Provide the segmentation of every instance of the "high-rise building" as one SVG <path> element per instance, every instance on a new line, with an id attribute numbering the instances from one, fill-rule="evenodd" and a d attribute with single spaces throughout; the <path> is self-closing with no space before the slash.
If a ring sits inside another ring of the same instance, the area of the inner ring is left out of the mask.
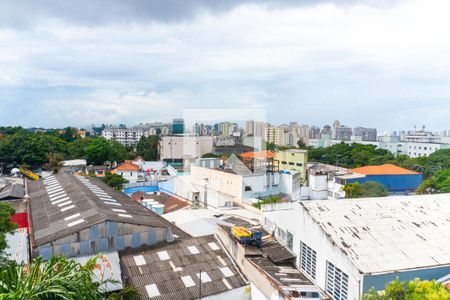
<path id="1" fill-rule="evenodd" d="M 173 119 L 172 128 L 172 134 L 183 134 L 185 130 L 184 125 L 184 119 L 180 118 L 176 119 Z"/>
<path id="2" fill-rule="evenodd" d="M 354 136 L 362 137 L 361 138 L 361 140 L 364 141 L 376 141 L 377 139 L 377 130 L 376 128 L 372 128 L 356 127 L 354 130 Z"/>
<path id="3" fill-rule="evenodd" d="M 342 126 L 337 128 L 336 128 L 334 132 L 336 141 L 337 140 L 340 140 L 347 141 L 351 139 L 352 135 L 352 129 L 349 127 Z"/>

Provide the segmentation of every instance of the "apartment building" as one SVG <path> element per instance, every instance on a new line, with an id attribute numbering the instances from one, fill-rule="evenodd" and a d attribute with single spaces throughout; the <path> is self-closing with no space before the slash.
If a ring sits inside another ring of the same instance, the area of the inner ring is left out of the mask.
<path id="1" fill-rule="evenodd" d="M 108 140 L 113 140 L 118 142 L 126 146 L 136 146 L 139 141 L 143 136 L 148 137 L 149 135 L 149 131 L 145 129 L 139 128 L 119 128 L 113 127 L 115 128 L 107 128 L 103 129 L 102 133 L 102 137 Z"/>
<path id="2" fill-rule="evenodd" d="M 273 126 L 269 124 L 268 124 L 265 129 L 265 140 L 270 143 L 281 146 L 285 146 L 286 144 L 286 135 L 285 137 L 286 130 L 284 127 L 278 126 Z"/>

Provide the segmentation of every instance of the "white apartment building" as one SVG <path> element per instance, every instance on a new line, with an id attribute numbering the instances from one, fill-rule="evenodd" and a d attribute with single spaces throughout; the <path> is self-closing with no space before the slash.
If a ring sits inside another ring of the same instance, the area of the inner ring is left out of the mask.
<path id="1" fill-rule="evenodd" d="M 450 207 L 448 203 L 450 194 L 402 196 L 321 201 L 307 201 L 269 204 L 262 207 L 262 221 L 264 229 L 272 233 L 288 249 L 297 256 L 296 264 L 314 283 L 336 300 L 359 300 L 372 287 L 378 290 L 383 290 L 386 284 L 398 277 L 400 281 L 416 279 L 431 280 L 442 278 L 450 273 L 450 241 L 448 235 Z"/>
<path id="2" fill-rule="evenodd" d="M 213 153 L 213 136 L 198 136 L 195 134 L 184 134 L 180 135 L 165 136 L 161 137 L 160 146 L 160 159 L 168 161 L 177 161 L 181 162 L 186 159 L 198 158 L 207 153 Z"/>
<path id="3" fill-rule="evenodd" d="M 136 146 L 142 136 L 149 137 L 149 131 L 144 129 L 128 128 L 105 128 L 102 132 L 102 137 L 108 140 L 112 140 L 117 141 L 122 144 L 126 146 Z"/>

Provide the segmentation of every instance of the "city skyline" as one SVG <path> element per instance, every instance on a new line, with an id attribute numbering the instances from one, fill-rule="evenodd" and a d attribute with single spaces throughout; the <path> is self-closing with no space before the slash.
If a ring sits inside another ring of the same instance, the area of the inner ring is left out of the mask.
<path id="1" fill-rule="evenodd" d="M 14 1 L 3 1 L 0 16 L 0 41 L 2 45 L 0 64 L 0 119 L 3 125 L 41 126 L 45 127 L 84 126 L 93 122 L 134 124 L 149 119 L 169 119 L 181 115 L 184 108 L 267 108 L 269 122 L 280 124 L 290 119 L 309 124 L 319 124 L 323 120 L 343 119 L 348 126 L 378 127 L 380 131 L 425 125 L 433 131 L 446 129 L 450 94 L 450 60 L 447 55 L 450 45 L 444 37 L 450 21 L 444 15 L 450 4 L 444 1 L 362 1 L 325 1 L 296 3 L 292 1 L 240 1 L 232 3 L 178 1 L 178 10 L 153 2 L 116 3 L 105 9 L 100 1 L 84 1 L 85 12 L 70 5 L 46 5 L 45 1 L 25 7 Z"/>

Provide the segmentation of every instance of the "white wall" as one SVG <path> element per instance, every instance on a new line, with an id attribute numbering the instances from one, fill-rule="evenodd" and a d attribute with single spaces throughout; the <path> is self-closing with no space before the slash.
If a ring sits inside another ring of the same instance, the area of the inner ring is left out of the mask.
<path id="1" fill-rule="evenodd" d="M 327 260 L 339 268 L 349 276 L 348 300 L 359 299 L 360 287 L 360 283 L 362 276 L 340 249 L 334 246 L 315 221 L 298 205 L 296 209 L 272 211 L 268 212 L 262 212 L 262 223 L 265 229 L 272 233 L 275 228 L 268 228 L 264 218 L 267 218 L 278 227 L 293 234 L 293 251 L 297 256 L 297 266 L 299 265 L 300 247 L 300 241 L 302 241 L 317 252 L 316 273 L 316 284 L 325 291 L 326 270 Z"/>

